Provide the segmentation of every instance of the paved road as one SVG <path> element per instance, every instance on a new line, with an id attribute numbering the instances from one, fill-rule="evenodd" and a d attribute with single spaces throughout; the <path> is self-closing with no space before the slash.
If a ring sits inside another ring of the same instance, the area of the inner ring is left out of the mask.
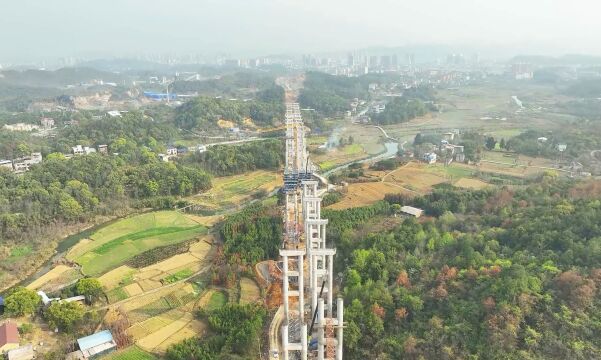
<path id="1" fill-rule="evenodd" d="M 280 344 L 281 346 L 280 335 L 280 327 L 284 319 L 284 309 L 282 304 L 278 309 L 273 318 L 270 325 L 269 332 L 269 358 L 272 358 L 272 354 L 274 350 L 277 350 L 280 355 L 281 351 Z"/>

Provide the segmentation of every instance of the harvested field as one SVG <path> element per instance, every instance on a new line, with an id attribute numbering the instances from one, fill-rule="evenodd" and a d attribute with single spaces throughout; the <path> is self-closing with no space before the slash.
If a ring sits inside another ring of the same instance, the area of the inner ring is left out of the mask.
<path id="1" fill-rule="evenodd" d="M 207 326 L 205 323 L 199 320 L 192 320 L 182 328 L 178 331 L 174 333 L 156 347 L 153 351 L 160 353 L 164 353 L 170 345 L 176 344 L 182 341 L 193 337 L 202 336 L 206 332 Z"/>
<path id="2" fill-rule="evenodd" d="M 144 280 L 156 278 L 160 278 L 163 273 L 162 270 L 155 268 L 151 268 L 153 269 L 148 269 L 144 270 L 144 269 L 140 270 L 136 275 L 136 280 Z"/>
<path id="3" fill-rule="evenodd" d="M 184 283 L 180 283 L 169 287 L 160 289 L 154 293 L 149 294 L 146 296 L 137 298 L 127 302 L 121 305 L 122 309 L 127 312 L 140 308 L 144 306 L 152 303 L 180 289 L 184 289 L 192 294 L 194 291 L 192 285 Z"/>
<path id="4" fill-rule="evenodd" d="M 193 202 L 203 206 L 210 210 L 217 210 L 227 208 L 234 208 L 247 201 L 257 194 L 270 192 L 281 185 L 282 181 L 282 176 L 280 173 L 260 170 L 238 175 L 214 178 L 212 187 L 208 192 L 188 198 Z"/>
<path id="5" fill-rule="evenodd" d="M 467 189 L 473 189 L 477 190 L 482 189 L 488 186 L 489 186 L 489 184 L 481 180 L 469 178 L 461 178 L 461 179 L 454 183 L 454 186 Z"/>
<path id="6" fill-rule="evenodd" d="M 192 239 L 205 232 L 206 228 L 180 213 L 173 211 L 160 211 L 127 218 L 102 228 L 95 232 L 91 237 L 92 241 L 81 245 L 77 252 L 78 256 L 70 258 L 80 264 L 84 273 L 90 275 L 97 275 L 121 264 L 141 253 L 158 247 L 180 243 Z"/>
<path id="7" fill-rule="evenodd" d="M 342 200 L 327 207 L 330 209 L 339 210 L 357 207 L 361 207 L 370 205 L 378 201 L 383 200 L 385 195 L 391 193 L 402 193 L 411 194 L 411 192 L 393 184 L 385 182 L 371 182 L 367 183 L 354 183 L 349 185 L 345 194 Z"/>
<path id="8" fill-rule="evenodd" d="M 211 244 L 213 244 L 214 240 L 214 236 L 211 234 L 203 237 L 199 241 L 194 243 L 190 245 L 189 252 L 193 255 L 200 259 L 204 259 L 211 248 Z"/>
<path id="9" fill-rule="evenodd" d="M 190 214 L 186 214 L 187 217 L 200 224 L 209 227 L 211 227 L 217 223 L 223 220 L 224 216 L 223 215 L 201 216 Z"/>
<path id="10" fill-rule="evenodd" d="M 74 269 L 70 267 L 65 265 L 57 265 L 49 271 L 25 287 L 32 290 L 36 290 L 48 283 L 59 279 L 65 275 L 65 274 L 70 271 Z"/>
<path id="11" fill-rule="evenodd" d="M 138 283 L 134 283 L 129 285 L 128 285 L 123 288 L 124 290 L 129 296 L 130 297 L 143 293 L 143 290 Z"/>
<path id="12" fill-rule="evenodd" d="M 179 254 L 155 264 L 148 266 L 144 268 L 140 269 L 140 273 L 149 272 L 158 272 L 155 276 L 162 272 L 171 273 L 171 271 L 180 267 L 187 264 L 198 262 L 198 258 L 189 253 L 185 253 L 183 254 Z M 144 276 L 145 279 L 150 277 Z"/>
<path id="13" fill-rule="evenodd" d="M 130 266 L 123 265 L 108 272 L 98 278 L 98 279 L 106 291 L 114 288 L 118 286 L 122 281 L 136 272 L 136 270 L 129 267 Z"/>
<path id="14" fill-rule="evenodd" d="M 351 161 L 365 158 L 369 156 L 369 155 L 360 144 L 353 144 L 339 148 L 331 149 L 324 154 L 312 155 L 312 159 L 318 164 L 322 172 L 331 169 L 338 165 L 350 162 Z"/>
<path id="15" fill-rule="evenodd" d="M 450 176 L 440 171 L 436 171 L 436 165 L 432 166 L 434 169 L 429 169 L 430 166 L 422 163 L 411 162 L 384 176 L 383 181 L 388 183 L 395 184 L 420 193 L 425 193 L 430 191 L 433 185 L 439 184 L 447 181 Z"/>
<path id="16" fill-rule="evenodd" d="M 67 252 L 66 257 L 68 259 L 73 259 L 78 257 L 82 255 L 86 252 L 89 245 L 92 241 L 91 239 L 87 238 L 86 238 L 79 241 Z"/>
<path id="17" fill-rule="evenodd" d="M 137 345 L 144 350 L 151 352 L 155 351 L 156 348 L 167 339 L 181 330 L 193 320 L 193 315 L 189 313 L 185 313 L 181 318 L 170 323 L 160 328 L 156 331 L 144 337 L 137 341 Z"/>
<path id="18" fill-rule="evenodd" d="M 261 294 L 260 289 L 256 282 L 250 278 L 242 277 L 240 280 L 240 286 L 241 290 L 240 301 L 241 304 L 255 303 L 261 301 Z"/>
<path id="19" fill-rule="evenodd" d="M 162 284 L 160 281 L 150 280 L 140 280 L 142 281 L 138 281 L 138 283 L 140 286 L 145 292 L 151 290 L 156 289 L 162 286 Z"/>

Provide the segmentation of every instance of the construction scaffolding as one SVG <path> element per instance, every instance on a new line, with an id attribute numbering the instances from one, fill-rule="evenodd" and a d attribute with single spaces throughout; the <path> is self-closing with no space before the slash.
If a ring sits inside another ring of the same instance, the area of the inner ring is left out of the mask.
<path id="1" fill-rule="evenodd" d="M 284 219 L 284 237 L 281 250 L 282 288 L 284 320 L 280 328 L 281 332 L 280 349 L 272 349 L 273 354 L 281 351 L 283 360 L 294 359 L 342 360 L 343 319 L 343 302 L 340 297 L 335 305 L 333 300 L 334 284 L 333 266 L 336 249 L 326 247 L 326 231 L 327 219 L 321 219 L 321 199 L 318 189 L 319 183 L 314 175 L 314 169 L 307 156 L 305 138 L 305 129 L 298 104 L 289 102 L 286 106 L 286 148 L 283 192 L 285 196 Z M 308 273 L 309 283 L 305 283 L 305 273 Z"/>

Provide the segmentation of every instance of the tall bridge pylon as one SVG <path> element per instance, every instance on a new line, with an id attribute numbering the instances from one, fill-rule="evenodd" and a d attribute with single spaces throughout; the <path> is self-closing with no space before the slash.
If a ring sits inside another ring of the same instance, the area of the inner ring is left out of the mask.
<path id="1" fill-rule="evenodd" d="M 318 191 L 319 183 L 313 175 L 315 169 L 308 159 L 306 147 L 305 130 L 298 103 L 287 103 L 285 119 L 286 123 L 286 136 L 284 182 L 283 192 L 285 196 L 284 219 L 284 237 L 280 251 L 282 275 L 284 321 L 280 328 L 281 334 L 280 347 L 283 360 L 301 359 L 334 360 L 343 360 L 343 300 L 339 297 L 334 304 L 334 264 L 335 248 L 328 247 L 326 241 L 326 226 L 329 220 L 321 218 L 321 198 Z M 307 274 L 309 282 L 304 281 Z"/>

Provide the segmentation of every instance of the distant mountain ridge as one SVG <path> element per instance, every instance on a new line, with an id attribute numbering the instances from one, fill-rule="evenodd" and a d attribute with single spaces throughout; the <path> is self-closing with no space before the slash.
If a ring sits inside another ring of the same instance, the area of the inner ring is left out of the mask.
<path id="1" fill-rule="evenodd" d="M 2 83 L 14 85 L 34 87 L 63 87 L 70 85 L 88 82 L 95 80 L 101 80 L 106 83 L 107 82 L 121 83 L 128 78 L 126 76 L 112 72 L 103 71 L 91 68 L 83 67 L 69 67 L 52 71 L 42 70 L 28 70 L 20 71 L 12 70 L 0 71 L 1 76 L 0 81 Z"/>

